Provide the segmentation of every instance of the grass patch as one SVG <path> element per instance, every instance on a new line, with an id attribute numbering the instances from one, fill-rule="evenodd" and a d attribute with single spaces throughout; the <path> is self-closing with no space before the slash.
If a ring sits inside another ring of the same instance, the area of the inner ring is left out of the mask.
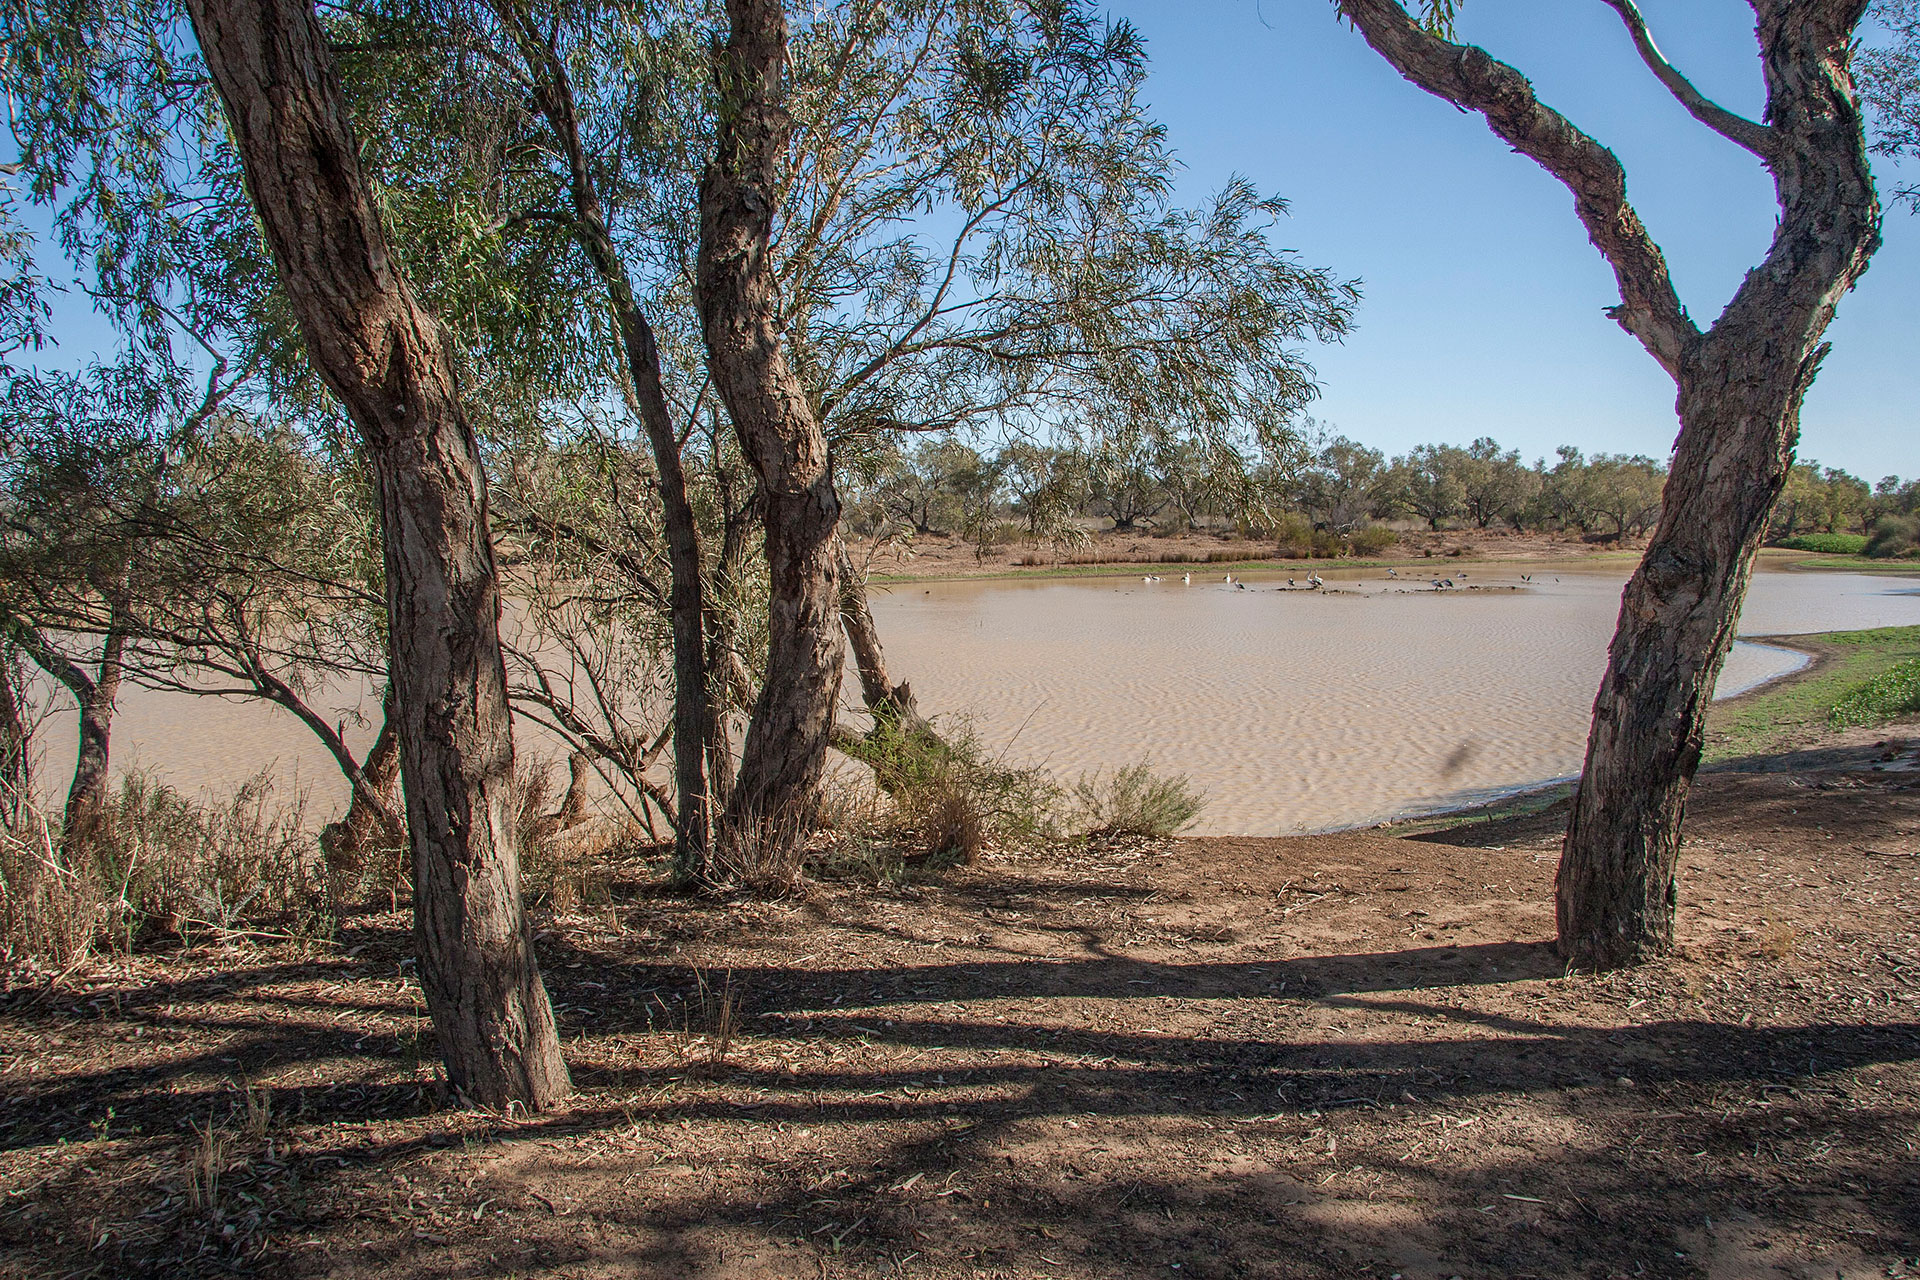
<path id="1" fill-rule="evenodd" d="M 1920 627 L 1896 627 L 1795 637 L 1792 642 L 1821 658 L 1813 670 L 1709 711 L 1706 760 L 1713 762 L 1801 747 L 1838 728 L 1871 723 L 1920 707 Z M 1911 673 L 1903 678 L 1896 674 L 1901 668 Z M 1898 707 L 1881 713 L 1879 707 Z"/>

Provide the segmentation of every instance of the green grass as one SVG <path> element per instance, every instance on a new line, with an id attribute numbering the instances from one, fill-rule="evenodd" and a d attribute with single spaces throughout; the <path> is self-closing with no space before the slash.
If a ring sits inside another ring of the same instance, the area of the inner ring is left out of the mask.
<path id="1" fill-rule="evenodd" d="M 1727 706 L 1715 706 L 1709 713 L 1706 759 L 1717 761 L 1790 749 L 1813 742 L 1834 729 L 1876 722 L 1920 708 L 1920 627 L 1894 627 L 1793 638 L 1827 657 L 1810 673 L 1778 683 Z"/>
<path id="2" fill-rule="evenodd" d="M 1799 535 L 1781 540 L 1776 545 L 1785 549 L 1818 553 L 1825 555 L 1861 555 L 1866 548 L 1868 540 L 1865 535 L 1833 533 Z"/>

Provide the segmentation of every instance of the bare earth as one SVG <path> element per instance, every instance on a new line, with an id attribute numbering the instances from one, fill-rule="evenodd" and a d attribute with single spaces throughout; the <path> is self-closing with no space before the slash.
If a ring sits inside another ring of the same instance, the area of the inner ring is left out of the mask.
<path id="1" fill-rule="evenodd" d="M 716 903 L 657 898 L 628 883 L 598 915 L 551 923 L 541 948 L 581 1095 L 556 1114 L 502 1119 L 445 1108 L 399 914 L 354 920 L 337 946 L 238 941 L 50 975 L 16 972 L 0 1006 L 0 1275 L 13 1276 L 562 1277 L 1636 1277 L 1899 1277 L 1920 1274 L 1915 1148 L 1920 1091 L 1919 778 L 1911 749 L 1856 740 L 1775 771 L 1703 773 L 1689 822 L 1678 954 L 1628 974 L 1565 977 L 1549 942 L 1558 814 L 1470 824 L 1418 840 L 1375 831 L 1286 839 L 1211 839 L 987 861 L 910 888 L 818 886 L 796 901 Z"/>
<path id="2" fill-rule="evenodd" d="M 1087 546 L 1057 552 L 1023 542 L 989 548 L 982 555 L 964 539 L 931 535 L 914 538 L 910 542 L 853 548 L 854 559 L 872 574 L 885 577 L 940 578 L 976 576 L 1023 576 L 1049 573 L 1068 566 L 1133 565 L 1261 561 L 1302 565 L 1302 560 L 1278 560 L 1273 542 L 1205 532 L 1160 535 L 1144 529 L 1130 532 L 1106 530 L 1095 533 Z M 1568 560 L 1639 550 L 1644 539 L 1613 543 L 1589 542 L 1571 535 L 1494 530 L 1405 531 L 1394 545 L 1371 557 L 1312 561 L 1327 570 L 1354 563 L 1401 563 L 1433 557 L 1470 557 L 1474 560 Z"/>

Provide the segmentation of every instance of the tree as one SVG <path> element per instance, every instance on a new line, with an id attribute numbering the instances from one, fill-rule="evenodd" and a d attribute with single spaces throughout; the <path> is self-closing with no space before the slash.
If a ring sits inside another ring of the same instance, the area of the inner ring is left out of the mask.
<path id="1" fill-rule="evenodd" d="M 1463 509 L 1465 490 L 1462 475 L 1466 459 L 1464 451 L 1449 445 L 1420 445 L 1403 458 L 1395 459 L 1387 483 L 1398 505 L 1427 521 L 1430 529 L 1438 530 L 1442 522 L 1453 517 Z"/>
<path id="2" fill-rule="evenodd" d="M 570 1085 L 522 905 L 511 796 L 513 749 L 499 634 L 499 595 L 478 444 L 462 408 L 445 334 L 416 301 L 377 216 L 326 39 L 305 0 L 241 4 L 188 0 L 193 29 L 227 114 L 259 222 L 314 365 L 344 405 L 362 437 L 376 478 L 383 532 L 395 704 L 414 863 L 416 933 L 422 983 L 452 1084 L 482 1106 L 545 1109 L 570 1092 Z"/>
<path id="3" fill-rule="evenodd" d="M 840 507 L 822 421 L 786 353 L 779 329 L 779 301 L 768 253 L 792 119 L 784 108 L 788 26 L 780 0 L 728 0 L 729 33 L 715 66 L 720 103 L 713 157 L 701 180 L 698 298 L 712 377 L 760 483 L 770 593 L 768 659 L 726 817 L 734 839 L 780 836 L 803 820 L 820 777 L 834 725 L 841 673 L 839 566 L 836 538 Z"/>
<path id="4" fill-rule="evenodd" d="M 1702 332 L 1679 302 L 1662 252 L 1627 199 L 1625 173 L 1614 155 L 1541 100 L 1522 74 L 1477 47 L 1454 43 L 1441 31 L 1453 5 L 1432 4 L 1424 26 L 1393 0 L 1338 0 L 1338 9 L 1404 78 L 1461 109 L 1479 112 L 1497 135 L 1568 187 L 1585 230 L 1614 272 L 1622 300 L 1608 312 L 1675 380 L 1680 429 L 1656 531 L 1625 592 L 1563 851 L 1556 890 L 1560 948 L 1573 965 L 1605 967 L 1638 961 L 1671 945 L 1677 893 L 1674 874 L 1684 802 L 1700 756 L 1705 709 L 1732 636 L 1755 554 L 1790 465 L 1801 402 L 1825 351 L 1821 339 L 1839 300 L 1859 277 L 1879 243 L 1880 217 L 1849 60 L 1867 0 L 1752 0 L 1767 101 L 1762 124 L 1707 100 L 1657 49 L 1634 0 L 1610 0 L 1642 61 L 1697 122 L 1753 154 L 1774 177 L 1780 220 L 1769 252 L 1712 326 Z"/>
<path id="5" fill-rule="evenodd" d="M 1390 502 L 1388 473 L 1383 454 L 1336 434 L 1316 451 L 1300 478 L 1297 501 L 1316 523 L 1337 534 L 1351 533 Z"/>
<path id="6" fill-rule="evenodd" d="M 1517 451 L 1501 452 L 1497 443 L 1490 437 L 1480 437 L 1468 446 L 1459 467 L 1463 509 L 1477 527 L 1485 529 L 1499 521 L 1515 519 L 1531 497 L 1536 479 L 1522 463 Z"/>

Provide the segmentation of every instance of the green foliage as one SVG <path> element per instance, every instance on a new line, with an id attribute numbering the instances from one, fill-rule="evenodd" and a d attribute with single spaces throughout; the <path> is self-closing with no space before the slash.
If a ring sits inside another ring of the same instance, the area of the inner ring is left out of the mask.
<path id="1" fill-rule="evenodd" d="M 1828 727 L 1835 730 L 1875 724 L 1920 710 L 1920 658 L 1903 661 L 1889 670 L 1850 690 L 1836 701 L 1828 715 Z"/>
<path id="2" fill-rule="evenodd" d="M 1827 533 L 1823 534 L 1801 534 L 1779 540 L 1775 545 L 1787 549 L 1834 555 L 1858 555 L 1864 552 L 1869 540 L 1866 535 Z"/>
<path id="3" fill-rule="evenodd" d="M 1112 836 L 1163 839 L 1172 837 L 1194 821 L 1205 806 L 1205 798 L 1184 775 L 1157 775 L 1147 761 L 1105 772 L 1083 775 L 1074 785 L 1071 792 L 1080 810 L 1079 823 L 1089 836 Z"/>
<path id="4" fill-rule="evenodd" d="M 1862 97 L 1873 111 L 1873 151 L 1900 161 L 1920 156 L 1920 0 L 1877 0 L 1870 12 L 1880 29 L 1859 53 L 1854 65 Z M 1908 181 L 1893 188 L 1893 199 L 1908 203 L 1910 211 L 1920 213 L 1920 183 Z"/>
<path id="5" fill-rule="evenodd" d="M 1060 790 L 1041 770 L 1011 768 L 989 756 L 973 728 L 962 720 L 940 730 L 908 728 L 884 720 L 871 735 L 841 743 L 846 753 L 869 765 L 890 803 L 877 825 L 882 833 L 901 848 L 906 862 L 938 866 L 971 863 L 988 845 L 1041 843 L 1057 837 Z"/>
<path id="6" fill-rule="evenodd" d="M 1920 520 L 1912 516 L 1886 515 L 1874 521 L 1862 551 L 1869 557 L 1885 559 L 1913 557 L 1920 554 Z"/>

